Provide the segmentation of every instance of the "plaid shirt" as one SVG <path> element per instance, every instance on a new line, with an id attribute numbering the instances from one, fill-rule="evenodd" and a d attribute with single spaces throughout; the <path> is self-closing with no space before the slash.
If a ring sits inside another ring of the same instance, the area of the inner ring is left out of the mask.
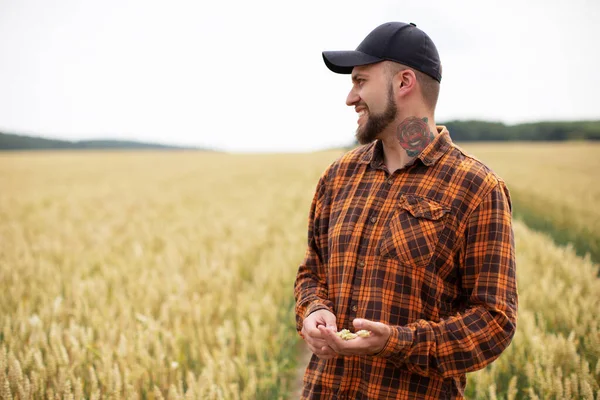
<path id="1" fill-rule="evenodd" d="M 411 164 L 390 175 L 383 163 L 383 150 L 381 140 L 349 151 L 329 167 L 319 180 L 310 211 L 307 252 L 298 272 L 295 285 L 297 331 L 301 331 L 304 317 L 319 309 L 328 309 L 336 315 L 338 331 L 344 328 L 354 331 L 352 320 L 357 317 L 385 323 L 393 327 L 391 336 L 381 353 L 371 356 L 341 356 L 328 360 L 321 360 L 313 354 L 304 377 L 303 399 L 443 399 L 464 398 L 466 373 L 483 368 L 497 358 L 510 343 L 515 332 L 518 302 L 515 272 L 514 240 L 511 222 L 511 202 L 506 184 L 486 166 L 453 143 L 445 127 L 439 127 L 435 139 Z"/>

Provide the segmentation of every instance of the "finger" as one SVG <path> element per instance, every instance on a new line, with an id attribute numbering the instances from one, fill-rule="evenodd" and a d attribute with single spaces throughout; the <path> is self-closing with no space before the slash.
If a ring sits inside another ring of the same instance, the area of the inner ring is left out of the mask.
<path id="1" fill-rule="evenodd" d="M 305 338 L 311 340 L 323 340 L 322 335 L 318 327 L 313 330 L 307 330 L 305 333 Z"/>
<path id="2" fill-rule="evenodd" d="M 320 348 L 328 345 L 326 341 L 323 339 L 317 339 L 310 336 L 306 336 L 305 339 L 306 342 L 316 348 Z"/>
<path id="3" fill-rule="evenodd" d="M 319 330 L 315 320 L 307 318 L 308 319 L 305 319 L 303 323 L 303 327 L 302 331 L 305 336 L 309 336 L 319 338 L 321 338 L 321 334 Z"/>
<path id="4" fill-rule="evenodd" d="M 329 346 L 323 346 L 320 351 L 321 352 L 316 355 L 321 359 L 328 360 L 333 358 L 337 356 L 337 352 L 336 354 Z"/>
<path id="5" fill-rule="evenodd" d="M 344 340 L 339 337 L 328 329 L 322 328 L 321 330 L 324 338 L 328 344 L 337 354 L 346 356 L 355 355 L 371 354 L 378 351 L 379 347 L 377 347 L 377 351 L 375 351 L 373 345 L 383 340 L 384 335 L 373 334 L 371 338 L 358 338 L 355 340 Z M 386 325 L 382 324 L 385 330 Z"/>
<path id="6" fill-rule="evenodd" d="M 330 328 L 320 327 L 321 334 L 323 338 L 326 342 L 328 346 L 332 348 L 335 352 L 340 353 L 340 349 L 343 348 L 343 343 L 342 339 L 338 337 L 335 331 Z"/>
<path id="7" fill-rule="evenodd" d="M 328 346 L 316 347 L 309 344 L 308 345 L 309 350 L 320 358 L 323 359 L 330 359 L 335 357 L 336 353 Z"/>
<path id="8" fill-rule="evenodd" d="M 320 348 L 326 346 L 328 346 L 327 342 L 323 339 L 317 339 L 311 338 L 311 344 L 316 347 Z"/>
<path id="9" fill-rule="evenodd" d="M 370 320 L 362 319 L 357 318 L 353 320 L 354 327 L 358 330 L 367 330 L 377 335 L 385 335 L 388 333 L 389 327 L 383 323 L 371 321 Z"/>
<path id="10" fill-rule="evenodd" d="M 332 329 L 336 332 L 337 332 L 336 319 L 335 315 L 334 315 L 330 313 L 326 313 L 324 317 L 325 326 Z"/>
<path id="11" fill-rule="evenodd" d="M 318 352 L 319 354 L 324 355 L 334 355 L 336 354 L 334 350 L 330 347 L 328 345 L 324 345 L 324 346 L 319 347 Z"/>

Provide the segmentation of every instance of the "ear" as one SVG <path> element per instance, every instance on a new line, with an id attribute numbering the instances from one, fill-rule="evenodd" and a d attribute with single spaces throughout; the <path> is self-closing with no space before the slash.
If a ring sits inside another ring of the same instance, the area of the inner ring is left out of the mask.
<path id="1" fill-rule="evenodd" d="M 417 85 L 417 79 L 414 71 L 408 69 L 400 71 L 393 77 L 393 83 L 397 97 L 405 97 L 414 91 Z"/>

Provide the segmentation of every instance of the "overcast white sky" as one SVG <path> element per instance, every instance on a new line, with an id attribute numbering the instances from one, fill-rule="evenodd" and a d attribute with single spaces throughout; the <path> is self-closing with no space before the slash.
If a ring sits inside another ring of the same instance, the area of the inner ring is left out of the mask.
<path id="1" fill-rule="evenodd" d="M 69 139 L 81 139 L 105 137 L 202 146 L 232 151 L 308 151 L 352 143 L 356 122 L 355 111 L 344 104 L 350 85 L 350 76 L 331 73 L 322 62 L 322 50 L 353 50 L 373 28 L 386 21 L 412 22 L 429 34 L 438 47 L 444 72 L 436 117 L 437 123 L 455 119 L 484 119 L 511 123 L 546 120 L 600 119 L 600 0 L 492 1 L 307 0 L 299 1 L 263 0 L 198 1 L 100 0 L 0 0 L 0 131 Z"/>

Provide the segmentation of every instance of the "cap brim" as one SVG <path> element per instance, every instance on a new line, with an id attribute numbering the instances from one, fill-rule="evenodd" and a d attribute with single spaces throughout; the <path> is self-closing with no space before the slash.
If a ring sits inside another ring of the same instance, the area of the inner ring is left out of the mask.
<path id="1" fill-rule="evenodd" d="M 382 59 L 357 51 L 324 51 L 322 54 L 326 66 L 333 72 L 341 74 L 351 74 L 352 70 L 355 66 L 366 65 L 383 61 Z"/>

